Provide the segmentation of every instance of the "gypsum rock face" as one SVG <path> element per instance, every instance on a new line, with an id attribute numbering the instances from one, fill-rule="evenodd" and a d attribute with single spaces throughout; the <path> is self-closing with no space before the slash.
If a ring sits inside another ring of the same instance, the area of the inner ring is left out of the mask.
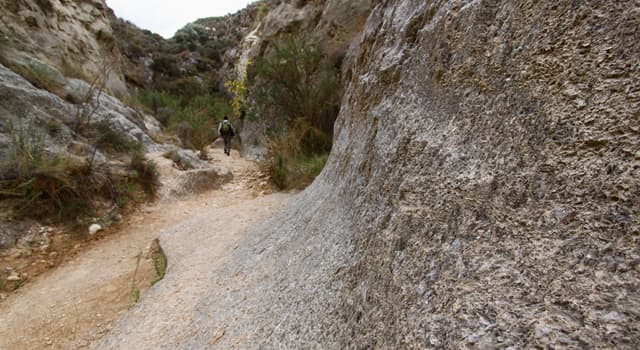
<path id="1" fill-rule="evenodd" d="M 73 132 L 71 128 L 74 123 L 79 106 L 71 104 L 48 92 L 36 88 L 21 77 L 0 64 L 0 118 L 4 126 L 0 139 L 0 150 L 8 150 L 10 139 L 8 133 L 8 123 L 19 124 L 27 124 L 29 120 L 34 119 L 38 121 L 37 126 L 41 128 L 46 137 L 45 142 L 52 151 L 65 151 L 66 146 L 73 143 Z M 99 99 L 99 105 L 90 119 L 90 125 L 103 121 L 109 121 L 113 129 L 128 140 L 142 142 L 151 152 L 162 148 L 149 137 L 149 130 L 159 130 L 159 123 L 152 117 L 138 114 L 135 110 L 125 106 L 117 99 L 103 92 Z M 88 87 L 88 83 L 80 80 L 70 79 L 67 88 L 81 96 Z M 47 125 L 56 125 L 59 129 L 53 136 L 47 129 Z M 99 154 L 99 159 L 106 159 L 104 155 Z M 83 138 L 79 137 L 77 141 L 83 142 Z"/>
<path id="2" fill-rule="evenodd" d="M 640 311 L 638 215 L 640 148 L 637 112 L 639 106 L 639 45 L 637 39 L 638 17 L 629 12 L 633 2 L 590 2 L 464 1 L 428 2 L 405 0 L 380 3 L 369 18 L 363 37 L 346 73 L 349 85 L 336 129 L 335 149 L 323 176 L 338 180 L 337 190 L 354 203 L 356 263 L 343 275 L 345 285 L 339 293 L 345 326 L 339 337 L 344 348 L 478 348 L 547 346 L 632 348 L 639 341 L 636 323 Z"/>

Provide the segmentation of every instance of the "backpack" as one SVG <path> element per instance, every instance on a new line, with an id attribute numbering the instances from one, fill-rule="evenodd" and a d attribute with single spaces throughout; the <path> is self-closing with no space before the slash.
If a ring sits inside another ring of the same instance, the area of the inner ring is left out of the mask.
<path id="1" fill-rule="evenodd" d="M 225 136 L 233 136 L 233 132 L 231 126 L 232 125 L 228 122 L 223 122 L 222 125 L 221 130 L 221 134 Z"/>

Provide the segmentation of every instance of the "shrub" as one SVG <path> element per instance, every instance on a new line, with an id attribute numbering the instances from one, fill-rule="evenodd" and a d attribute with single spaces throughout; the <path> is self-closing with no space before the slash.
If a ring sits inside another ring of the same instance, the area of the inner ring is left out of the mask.
<path id="1" fill-rule="evenodd" d="M 328 157 L 328 152 L 310 152 L 305 144 L 305 140 L 312 140 L 315 136 L 309 136 L 309 134 L 316 134 L 327 136 L 322 133 L 317 131 L 313 131 L 307 126 L 298 126 L 289 132 L 272 137 L 267 144 L 267 153 L 264 159 L 260 165 L 263 171 L 268 174 L 273 183 L 280 189 L 296 188 L 300 189 L 309 185 L 322 170 Z"/>
<path id="2" fill-rule="evenodd" d="M 339 108 L 340 97 L 337 73 L 330 61 L 322 52 L 318 46 L 303 38 L 291 37 L 273 46 L 273 50 L 264 57 L 257 61 L 250 74 L 251 94 L 263 116 L 271 119 L 276 123 L 292 123 L 297 119 L 303 119 L 309 124 L 325 133 L 332 135 L 333 127 Z"/>
<path id="3" fill-rule="evenodd" d="M 139 142 L 130 140 L 114 130 L 113 123 L 109 120 L 102 120 L 94 125 L 93 134 L 95 147 L 108 151 L 120 153 L 132 152 L 141 150 L 144 146 Z"/>
<path id="4" fill-rule="evenodd" d="M 129 177 L 137 182 L 148 195 L 155 197 L 160 183 L 159 180 L 159 174 L 156 163 L 150 160 L 146 159 L 143 152 L 137 151 L 132 154 L 130 165 L 131 172 Z"/>
<path id="5" fill-rule="evenodd" d="M 249 75 L 250 83 L 250 100 L 255 101 L 255 110 L 270 123 L 266 158 L 262 166 L 276 185 L 282 189 L 297 188 L 308 185 L 322 169 L 332 146 L 333 125 L 339 111 L 339 87 L 337 73 L 330 61 L 317 46 L 302 38 L 291 37 L 275 45 L 274 49 L 264 57 L 258 60 Z"/>
<path id="6" fill-rule="evenodd" d="M 183 78 L 171 80 L 164 79 L 156 82 L 156 86 L 158 90 L 167 92 L 173 96 L 178 98 L 182 106 L 186 106 L 191 103 L 192 100 L 198 97 L 206 94 L 207 90 L 206 86 L 201 81 L 194 77 L 190 77 L 186 78 Z"/>
<path id="7" fill-rule="evenodd" d="M 181 73 L 178 64 L 178 60 L 176 57 L 169 55 L 165 54 L 163 55 L 159 55 L 155 58 L 150 66 L 151 70 L 157 73 L 170 77 L 177 77 L 181 75 Z"/>
<path id="8" fill-rule="evenodd" d="M 171 118 L 173 114 L 181 109 L 179 100 L 175 97 L 165 92 L 149 90 L 144 90 L 137 95 L 140 102 L 145 108 L 148 111 L 154 115 L 164 126 L 168 126 Z"/>
<path id="9" fill-rule="evenodd" d="M 3 196 L 17 199 L 16 207 L 21 214 L 27 213 L 31 216 L 55 216 L 61 219 L 68 219 L 80 215 L 86 215 L 91 206 L 87 194 L 101 185 L 98 178 L 89 177 L 84 171 L 84 165 L 80 162 L 64 158 L 56 154 L 47 154 L 44 145 L 44 134 L 36 128 L 35 123 L 31 122 L 25 126 L 11 127 L 11 152 L 10 157 L 2 172 L 2 180 L 0 184 L 0 192 Z"/>

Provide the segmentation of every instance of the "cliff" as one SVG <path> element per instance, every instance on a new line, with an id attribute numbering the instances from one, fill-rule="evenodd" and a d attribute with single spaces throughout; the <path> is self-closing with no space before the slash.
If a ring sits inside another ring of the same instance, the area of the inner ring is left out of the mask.
<path id="1" fill-rule="evenodd" d="M 232 318 L 245 328 L 227 329 L 228 338 L 255 330 L 245 342 L 255 348 L 526 348 L 537 347 L 600 348 L 634 348 L 640 339 L 636 324 L 640 311 L 638 221 L 640 135 L 637 123 L 639 81 L 638 7 L 631 1 L 441 1 L 391 0 L 377 3 L 362 34 L 345 61 L 344 72 L 346 91 L 335 130 L 335 143 L 329 162 L 320 177 L 282 213 L 252 231 L 250 248 L 239 250 L 229 265 L 227 278 L 241 278 L 247 290 L 220 293 L 212 298 L 211 311 L 230 307 L 214 300 L 239 300 L 228 313 L 214 313 L 221 323 Z"/>
<path id="2" fill-rule="evenodd" d="M 43 0 L 1 0 L 0 6 L 3 10 L 0 16 L 0 31 L 2 38 L 2 63 L 13 68 L 20 67 L 24 69 L 36 70 L 40 73 L 47 72 L 52 78 L 62 82 L 65 77 L 80 78 L 91 80 L 107 72 L 106 87 L 117 96 L 124 96 L 128 95 L 123 72 L 120 62 L 121 55 L 117 47 L 111 24 L 113 13 L 103 0 L 77 1 Z"/>

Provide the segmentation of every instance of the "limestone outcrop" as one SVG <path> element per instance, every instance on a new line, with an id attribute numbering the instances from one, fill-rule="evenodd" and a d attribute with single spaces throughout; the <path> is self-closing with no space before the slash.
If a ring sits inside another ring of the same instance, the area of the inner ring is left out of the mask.
<path id="1" fill-rule="evenodd" d="M 122 104 L 118 99 L 105 93 L 97 95 L 87 104 L 72 104 L 47 91 L 38 89 L 21 77 L 0 64 L 0 160 L 6 160 L 11 141 L 12 128 L 24 127 L 32 123 L 34 128 L 33 132 L 42 132 L 46 144 L 51 153 L 68 152 L 81 156 L 86 156 L 91 153 L 93 148 L 82 135 L 77 135 L 73 129 L 79 109 L 94 110 L 89 119 L 89 124 L 94 125 L 103 121 L 108 121 L 111 128 L 126 140 L 133 142 L 140 142 L 150 150 L 158 150 L 160 146 L 149 136 L 160 130 L 160 125 L 154 118 L 140 113 L 133 109 Z M 70 80 L 70 94 L 81 96 L 86 94 L 86 90 L 91 87 L 83 80 Z M 99 161 L 106 161 L 107 157 L 98 151 L 96 155 Z M 85 106 L 90 103 L 92 107 Z"/>
<path id="2" fill-rule="evenodd" d="M 252 232 L 248 249 L 240 249 L 222 277 L 241 278 L 247 291 L 227 291 L 211 298 L 210 308 L 222 325 L 233 319 L 239 328 L 227 328 L 221 347 L 231 346 L 235 335 L 246 340 L 244 348 L 400 349 L 405 348 L 634 348 L 640 340 L 637 325 L 640 307 L 639 197 L 640 135 L 637 112 L 640 108 L 640 58 L 638 7 L 634 1 L 446 1 L 393 0 L 376 3 L 360 39 L 346 58 L 344 73 L 346 91 L 335 131 L 335 145 L 327 166 L 313 185 L 284 211 Z M 232 300 L 232 312 L 219 313 Z"/>
<path id="3" fill-rule="evenodd" d="M 111 23 L 113 12 L 107 6 L 104 0 L 73 1 L 57 0 L 1 0 L 0 6 L 3 10 L 0 14 L 1 57 L 3 65 L 20 66 L 40 74 L 49 74 L 54 79 L 62 80 L 62 76 L 77 78 L 81 77 L 91 80 L 106 73 L 106 86 L 113 95 L 120 96 L 128 95 L 123 73 L 120 64 L 121 55 L 116 45 Z"/>

